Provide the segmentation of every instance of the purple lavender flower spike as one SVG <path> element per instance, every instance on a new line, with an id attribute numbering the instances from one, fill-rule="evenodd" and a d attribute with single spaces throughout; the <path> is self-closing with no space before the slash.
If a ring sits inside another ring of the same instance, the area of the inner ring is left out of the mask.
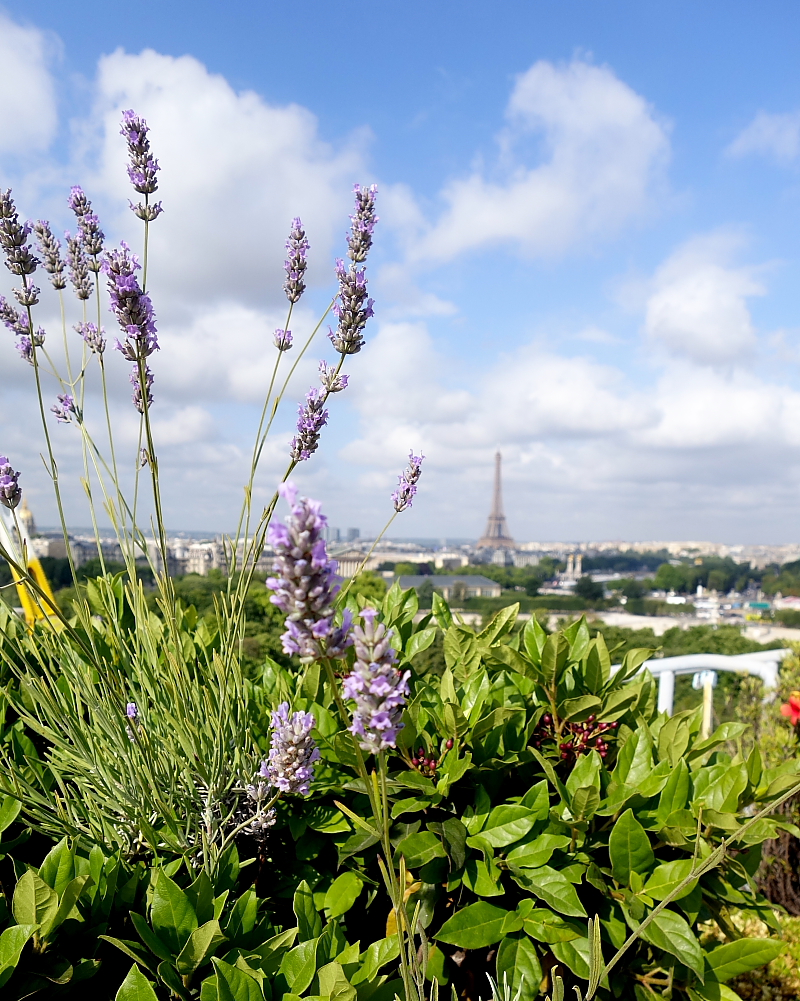
<path id="1" fill-rule="evenodd" d="M 117 348 L 127 360 L 134 361 L 147 357 L 159 348 L 155 323 L 155 316 L 150 298 L 140 287 L 135 272 L 140 268 L 137 257 L 130 253 L 128 246 L 123 243 L 121 249 L 108 252 L 102 265 L 108 277 L 108 287 L 112 309 L 126 338 L 124 344 L 117 343 Z"/>
<path id="2" fill-rule="evenodd" d="M 375 225 L 379 220 L 375 213 L 375 202 L 377 194 L 377 184 L 365 188 L 355 183 L 354 190 L 356 198 L 355 211 L 351 218 L 351 231 L 348 235 L 348 257 L 355 263 L 363 263 L 366 259 L 372 244 L 372 236 Z"/>
<path id="3" fill-rule="evenodd" d="M 298 410 L 297 434 L 290 443 L 290 455 L 294 461 L 305 461 L 317 450 L 322 427 L 327 423 L 328 411 L 324 409 L 325 395 L 324 391 L 313 388 L 307 393 L 305 406 L 301 405 Z"/>
<path id="4" fill-rule="evenodd" d="M 73 418 L 77 416 L 77 410 L 73 396 L 67 393 L 57 395 L 57 403 L 50 408 L 55 415 L 58 422 L 63 423 L 71 423 Z"/>
<path id="5" fill-rule="evenodd" d="M 61 257 L 61 246 L 59 241 L 52 233 L 49 222 L 45 220 L 40 220 L 32 225 L 37 238 L 38 247 L 43 259 L 43 267 L 49 275 L 52 286 L 58 291 L 65 289 L 67 283 L 64 275 L 65 265 Z"/>
<path id="6" fill-rule="evenodd" d="M 130 720 L 137 721 L 140 717 L 140 716 L 137 704 L 134 702 L 129 702 L 126 706 L 126 717 Z"/>
<path id="7" fill-rule="evenodd" d="M 30 336 L 30 329 L 28 318 L 14 307 L 2 296 L 0 296 L 0 321 L 17 336 Z"/>
<path id="8" fill-rule="evenodd" d="M 300 219 L 295 217 L 286 245 L 287 257 L 285 264 L 286 278 L 284 284 L 284 290 L 288 300 L 293 304 L 299 301 L 305 289 L 304 276 L 307 266 L 307 256 L 309 248 L 309 244 Z"/>
<path id="9" fill-rule="evenodd" d="M 421 465 L 425 455 L 414 456 L 413 451 L 409 453 L 409 465 L 400 476 L 397 490 L 393 491 L 392 498 L 396 512 L 400 513 L 411 507 L 413 498 L 417 491 L 417 484 L 421 475 Z"/>
<path id="10" fill-rule="evenodd" d="M 91 259 L 87 261 L 88 268 L 95 273 L 99 273 L 102 266 L 99 256 L 103 250 L 104 234 L 100 228 L 99 219 L 92 211 L 91 203 L 80 186 L 73 186 L 68 200 L 71 209 L 77 217 L 82 248 Z"/>
<path id="11" fill-rule="evenodd" d="M 374 300 L 367 297 L 367 283 L 365 269 L 358 269 L 353 265 L 348 269 L 340 258 L 336 263 L 336 269 L 339 282 L 339 291 L 333 310 L 339 321 L 337 332 L 329 331 L 329 337 L 336 351 L 342 354 L 354 354 L 359 352 L 364 343 L 363 333 L 367 320 L 374 315 Z"/>
<path id="12" fill-rule="evenodd" d="M 103 327 L 98 328 L 96 324 L 91 322 L 82 322 L 74 325 L 74 328 L 80 335 L 94 354 L 102 355 L 106 347 L 105 330 Z"/>
<path id="13" fill-rule="evenodd" d="M 33 254 L 27 242 L 31 227 L 28 223 L 20 223 L 18 213 L 11 195 L 11 190 L 0 191 L 0 244 L 6 259 L 6 266 L 11 273 L 18 276 L 25 276 L 34 273 L 39 261 Z"/>
<path id="14" fill-rule="evenodd" d="M 372 753 L 395 747 L 397 734 L 404 725 L 400 719 L 409 693 L 408 682 L 410 671 L 403 673 L 396 667 L 397 654 L 390 644 L 390 637 L 383 623 L 375 624 L 377 609 L 365 608 L 361 614 L 365 625 L 355 627 L 353 631 L 356 657 L 352 673 L 344 680 L 342 691 L 344 697 L 353 700 L 356 704 L 350 731 L 356 735 L 363 750 Z"/>
<path id="15" fill-rule="evenodd" d="M 89 274 L 89 263 L 82 242 L 80 233 L 74 237 L 68 232 L 64 234 L 67 244 L 67 263 L 70 275 L 70 279 L 77 297 L 81 300 L 87 300 L 92 296 L 93 286 Z"/>
<path id="16" fill-rule="evenodd" d="M 145 120 L 136 115 L 133 110 L 125 110 L 123 114 L 122 128 L 119 133 L 127 140 L 129 156 L 128 176 L 135 190 L 139 193 L 148 195 L 156 191 L 158 187 L 157 173 L 160 169 L 158 162 L 152 155 L 148 136 L 149 128 Z M 141 202 L 135 205 L 131 201 L 130 206 L 135 215 L 146 222 L 151 222 L 163 212 L 161 202 L 149 204 Z"/>
<path id="17" fill-rule="evenodd" d="M 8 458 L 4 456 L 0 456 L 0 503 L 11 510 L 17 507 L 22 497 L 22 492 L 19 486 L 18 481 L 20 473 L 14 470 L 10 464 Z"/>
<path id="18" fill-rule="evenodd" d="M 18 337 L 15 346 L 22 359 L 33 366 L 35 364 L 34 359 L 34 348 L 42 346 L 45 341 L 45 331 L 40 326 L 33 334 L 29 336 L 29 332 L 26 327 L 26 333 Z"/>
<path id="19" fill-rule="evenodd" d="M 341 657 L 351 642 L 349 635 L 351 619 L 346 611 L 340 628 L 334 625 L 334 604 L 339 588 L 334 579 L 338 563 L 328 558 L 322 532 L 328 520 L 320 513 L 320 503 L 306 498 L 298 499 L 296 487 L 286 482 L 279 487 L 279 494 L 289 502 L 292 511 L 284 524 L 269 524 L 268 541 L 275 551 L 273 570 L 275 576 L 267 580 L 267 587 L 274 592 L 269 600 L 286 614 L 286 631 L 282 637 L 284 653 L 299 655 L 301 662 L 306 663 L 326 657 Z"/>
<path id="20" fill-rule="evenodd" d="M 273 337 L 274 343 L 278 350 L 282 352 L 290 350 L 292 346 L 292 332 L 289 330 L 284 330 L 279 328 L 275 330 Z"/>
<path id="21" fill-rule="evenodd" d="M 337 393 L 345 389 L 348 386 L 349 376 L 345 374 L 336 374 L 335 368 L 329 367 L 325 361 L 320 361 L 319 366 L 319 375 L 322 385 L 326 392 L 330 394 Z"/>
<path id="22" fill-rule="evenodd" d="M 289 717 L 289 703 L 284 701 L 272 715 L 271 727 L 273 731 L 268 761 L 263 762 L 259 775 L 268 779 L 271 785 L 282 793 L 308 796 L 314 776 L 314 763 L 322 758 L 310 731 L 317 725 L 315 718 L 311 713 L 297 712 Z"/>
<path id="23" fill-rule="evenodd" d="M 133 386 L 132 402 L 139 413 L 144 415 L 145 403 L 143 397 L 138 368 L 137 366 L 131 373 L 129 380 Z M 145 366 L 146 396 L 147 408 L 151 407 L 154 401 L 152 396 L 151 389 L 153 382 L 153 376 L 151 371 L 148 366 Z"/>

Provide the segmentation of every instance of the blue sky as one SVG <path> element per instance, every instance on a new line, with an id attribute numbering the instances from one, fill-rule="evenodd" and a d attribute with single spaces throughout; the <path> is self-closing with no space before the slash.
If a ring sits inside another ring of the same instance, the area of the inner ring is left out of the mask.
<path id="1" fill-rule="evenodd" d="M 494 450 L 503 449 L 509 524 L 516 538 L 703 538 L 734 542 L 796 540 L 800 492 L 799 198 L 800 130 L 800 11 L 791 3 L 448 3 L 138 4 L 135 18 L 118 5 L 6 3 L 0 13 L 0 182 L 13 187 L 23 214 L 70 226 L 64 195 L 72 183 L 84 183 L 111 240 L 141 238 L 127 206 L 123 143 L 115 131 L 120 109 L 131 106 L 148 118 L 163 171 L 164 214 L 154 227 L 152 287 L 163 348 L 153 364 L 168 520 L 174 527 L 228 529 L 234 522 L 253 424 L 270 366 L 270 333 L 281 321 L 282 243 L 292 215 L 302 215 L 312 244 L 311 282 L 295 332 L 298 337 L 332 291 L 332 258 L 341 254 L 353 180 L 379 183 L 381 220 L 368 270 L 377 310 L 364 351 L 351 361 L 349 390 L 334 400 L 320 451 L 295 477 L 305 491 L 322 499 L 332 523 L 376 530 L 388 515 L 388 498 L 409 447 L 428 456 L 419 498 L 392 533 L 411 536 L 478 536 L 488 511 Z M 0 448 L 15 460 L 40 521 L 53 521 L 29 376 L 8 335 L 0 343 Z M 55 427 L 70 520 L 81 524 L 80 453 L 74 428 Z M 266 497 L 285 460 L 294 402 L 280 416 L 258 485 Z M 129 452 L 136 438 L 122 359 L 114 357 L 113 410 Z M 324 341 L 290 387 L 293 402 L 312 384 Z M 56 300 L 44 299 L 40 322 L 58 334 Z"/>

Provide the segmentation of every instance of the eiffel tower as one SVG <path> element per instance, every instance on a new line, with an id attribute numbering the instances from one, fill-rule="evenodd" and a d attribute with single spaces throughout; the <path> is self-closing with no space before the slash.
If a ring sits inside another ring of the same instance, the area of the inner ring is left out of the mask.
<path id="1" fill-rule="evenodd" d="M 501 454 L 498 450 L 495 456 L 495 473 L 492 509 L 488 519 L 484 534 L 477 543 L 477 548 L 506 549 L 515 549 L 515 542 L 510 536 L 505 516 L 503 512 L 501 478 Z"/>

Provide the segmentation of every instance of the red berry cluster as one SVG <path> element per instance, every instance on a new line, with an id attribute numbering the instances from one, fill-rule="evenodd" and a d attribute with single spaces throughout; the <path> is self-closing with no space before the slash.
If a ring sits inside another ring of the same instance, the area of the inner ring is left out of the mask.
<path id="1" fill-rule="evenodd" d="M 557 741 L 561 759 L 566 761 L 587 753 L 595 748 L 603 759 L 607 756 L 609 745 L 602 735 L 618 727 L 618 722 L 596 722 L 596 715 L 589 716 L 585 722 L 579 723 L 564 722 L 559 740 L 556 734 L 552 716 L 548 713 L 542 716 L 538 726 L 534 732 L 532 743 L 535 748 L 541 749 L 544 743 L 550 741 Z"/>
<path id="2" fill-rule="evenodd" d="M 447 751 L 451 750 L 454 745 L 453 739 L 449 739 L 444 743 L 444 748 L 438 760 L 428 756 L 429 752 L 424 747 L 420 746 L 417 750 L 416 755 L 411 758 L 411 765 L 423 775 L 430 778 L 435 778 L 437 769 Z"/>

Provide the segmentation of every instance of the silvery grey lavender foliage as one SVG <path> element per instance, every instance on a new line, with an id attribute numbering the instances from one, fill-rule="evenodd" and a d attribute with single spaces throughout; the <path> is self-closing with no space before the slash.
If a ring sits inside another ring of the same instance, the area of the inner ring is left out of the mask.
<path id="1" fill-rule="evenodd" d="M 152 155 L 148 136 L 149 128 L 145 120 L 136 115 L 133 110 L 125 110 L 123 114 L 122 128 L 119 133 L 127 140 L 129 156 L 128 176 L 136 192 L 147 195 L 156 191 L 158 187 L 157 173 L 160 169 L 158 162 Z M 139 218 L 147 222 L 153 221 L 163 212 L 161 202 L 147 204 L 147 200 L 137 204 L 129 203 L 132 210 Z"/>
<path id="2" fill-rule="evenodd" d="M 325 361 L 320 361 L 319 366 L 319 376 L 323 387 L 328 394 L 338 393 L 347 387 L 349 379 L 348 375 L 344 374 L 337 374 L 335 368 L 329 367 Z"/>
<path id="3" fill-rule="evenodd" d="M 352 672 L 343 682 L 343 696 L 356 702 L 351 732 L 356 735 L 362 750 L 376 754 L 385 749 L 395 747 L 398 730 L 404 728 L 400 718 L 409 692 L 408 681 L 410 670 L 403 673 L 396 667 L 397 654 L 390 644 L 390 638 L 383 623 L 375 623 L 377 609 L 365 608 L 361 614 L 365 625 L 356 625 L 353 630 L 356 658 Z"/>
<path id="4" fill-rule="evenodd" d="M 271 785 L 282 793 L 307 796 L 314 777 L 314 763 L 322 758 L 310 731 L 317 725 L 315 718 L 311 713 L 295 712 L 290 718 L 288 702 L 283 702 L 271 716 L 272 735 L 268 761 L 263 761 L 259 775 L 268 779 Z"/>
<path id="5" fill-rule="evenodd" d="M 57 403 L 50 408 L 55 415 L 58 422 L 63 423 L 71 423 L 74 416 L 78 416 L 74 398 L 71 394 L 66 393 L 57 395 Z"/>
<path id="6" fill-rule="evenodd" d="M 336 332 L 329 330 L 329 337 L 336 351 L 342 354 L 357 354 L 365 342 L 363 333 L 367 320 L 374 315 L 374 300 L 367 297 L 367 282 L 365 268 L 358 269 L 354 264 L 347 268 L 343 260 L 337 259 L 336 270 L 339 282 L 339 292 L 332 308 L 339 321 Z"/>
<path id="7" fill-rule="evenodd" d="M 45 220 L 40 220 L 33 225 L 33 230 L 36 234 L 39 251 L 42 255 L 44 269 L 50 276 L 50 280 L 54 289 L 58 291 L 65 289 L 67 283 L 64 275 L 65 265 L 61 256 L 61 246 L 59 241 L 52 233 L 49 222 Z"/>
<path id="8" fill-rule="evenodd" d="M 75 325 L 73 329 L 81 336 L 86 344 L 93 353 L 101 355 L 104 351 L 106 346 L 105 331 L 103 327 L 98 328 L 97 324 L 90 322 L 82 322 Z"/>
<path id="9" fill-rule="evenodd" d="M 278 350 L 282 352 L 290 350 L 292 346 L 292 334 L 291 330 L 284 330 L 279 328 L 275 330 L 273 337 L 274 343 Z"/>
<path id="10" fill-rule="evenodd" d="M 275 551 L 273 572 L 276 576 L 267 580 L 267 587 L 274 592 L 269 600 L 286 614 L 286 631 L 282 637 L 283 652 L 299 655 L 301 662 L 309 662 L 326 657 L 341 657 L 351 642 L 349 633 L 352 620 L 349 611 L 345 611 L 342 624 L 338 629 L 334 624 L 334 604 L 339 588 L 334 579 L 338 563 L 328 558 L 322 532 L 328 520 L 320 513 L 320 503 L 309 499 L 297 497 L 297 489 L 291 482 L 279 486 L 279 493 L 290 504 L 291 512 L 284 524 L 269 524 L 268 541 Z"/>
<path id="11" fill-rule="evenodd" d="M 95 273 L 99 273 L 102 266 L 99 256 L 103 250 L 104 234 L 100 228 L 98 217 L 91 211 L 91 203 L 80 186 L 72 186 L 69 198 L 69 205 L 78 219 L 80 237 L 85 254 L 92 258 L 87 263 L 89 269 Z"/>
<path id="12" fill-rule="evenodd" d="M 80 233 L 74 237 L 68 232 L 64 234 L 67 244 L 67 263 L 69 270 L 70 279 L 77 297 L 81 300 L 87 300 L 92 296 L 93 286 L 89 274 L 89 263 L 84 250 Z"/>
<path id="13" fill-rule="evenodd" d="M 286 278 L 284 284 L 284 290 L 288 300 L 293 304 L 299 301 L 306 287 L 303 279 L 307 266 L 307 254 L 310 247 L 300 219 L 295 217 L 286 246 L 288 256 L 285 262 Z"/>
<path id="14" fill-rule="evenodd" d="M 135 407 L 140 414 L 144 414 L 144 403 L 138 367 L 136 367 L 132 370 L 129 380 L 133 386 L 132 401 Z M 151 389 L 153 382 L 153 376 L 149 366 L 145 365 L 146 398 L 147 408 L 151 407 L 154 401 L 152 396 Z"/>
<path id="15" fill-rule="evenodd" d="M 27 242 L 31 229 L 28 223 L 20 223 L 18 213 L 11 195 L 11 189 L 0 191 L 0 244 L 6 259 L 6 266 L 11 273 L 18 276 L 25 276 L 34 273 L 39 262 L 32 252 Z"/>
<path id="16" fill-rule="evenodd" d="M 295 461 L 303 461 L 308 459 L 317 449 L 321 432 L 327 421 L 328 411 L 324 409 L 326 395 L 324 391 L 311 388 L 306 396 L 306 403 L 298 408 L 297 434 L 290 443 L 290 456 Z"/>
<path id="17" fill-rule="evenodd" d="M 424 456 L 415 456 L 412 450 L 409 454 L 409 465 L 400 476 L 397 490 L 392 494 L 392 498 L 396 512 L 400 513 L 411 507 L 413 498 L 417 491 L 417 486 L 421 473 L 421 466 Z"/>
<path id="18" fill-rule="evenodd" d="M 0 503 L 7 508 L 12 509 L 17 508 L 22 496 L 22 492 L 19 486 L 18 481 L 20 473 L 14 470 L 10 464 L 8 458 L 4 456 L 0 456 Z"/>
<path id="19" fill-rule="evenodd" d="M 374 228 L 379 219 L 375 214 L 375 202 L 378 190 L 375 184 L 368 187 L 355 184 L 354 191 L 356 198 L 355 212 L 351 217 L 351 231 L 348 235 L 348 257 L 355 263 L 362 263 L 366 260 L 368 252 L 371 247 Z"/>

